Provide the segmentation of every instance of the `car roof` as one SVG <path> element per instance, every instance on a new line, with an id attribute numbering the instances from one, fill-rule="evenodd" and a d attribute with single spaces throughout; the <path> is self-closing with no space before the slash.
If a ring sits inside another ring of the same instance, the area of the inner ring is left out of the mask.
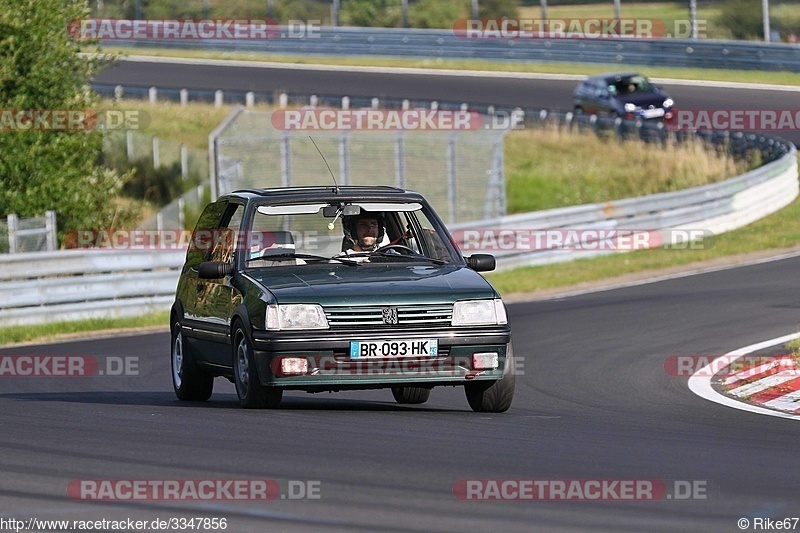
<path id="1" fill-rule="evenodd" d="M 281 202 L 287 201 L 291 202 L 298 201 L 328 201 L 340 198 L 346 201 L 366 199 L 373 200 L 400 201 L 404 202 L 413 201 L 425 201 L 423 197 L 418 193 L 391 186 L 307 186 L 303 187 L 257 188 L 240 189 L 227 194 L 222 197 L 236 197 L 249 200 L 272 199 Z"/>
<path id="2" fill-rule="evenodd" d="M 591 81 L 600 80 L 607 82 L 616 80 L 617 77 L 622 78 L 629 77 L 637 75 L 642 76 L 639 72 L 626 71 L 618 72 L 606 73 L 595 75 L 588 77 L 586 81 L 593 80 Z"/>

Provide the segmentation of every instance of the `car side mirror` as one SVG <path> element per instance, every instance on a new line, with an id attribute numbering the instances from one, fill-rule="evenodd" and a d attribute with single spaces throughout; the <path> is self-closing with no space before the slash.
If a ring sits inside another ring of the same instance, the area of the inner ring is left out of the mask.
<path id="1" fill-rule="evenodd" d="M 467 266 L 477 272 L 484 272 L 493 271 L 496 267 L 496 260 L 494 256 L 490 254 L 473 254 L 467 258 Z"/>
<path id="2" fill-rule="evenodd" d="M 198 269 L 198 277 L 201 279 L 220 279 L 233 273 L 233 264 L 219 261 L 207 261 L 199 264 Z"/>

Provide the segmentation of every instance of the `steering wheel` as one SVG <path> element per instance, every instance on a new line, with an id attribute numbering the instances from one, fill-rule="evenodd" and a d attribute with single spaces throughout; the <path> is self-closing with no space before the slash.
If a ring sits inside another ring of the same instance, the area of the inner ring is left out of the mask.
<path id="1" fill-rule="evenodd" d="M 374 252 L 381 253 L 391 249 L 395 249 L 406 252 L 412 255 L 420 255 L 416 251 L 406 246 L 398 244 L 389 244 L 379 248 Z"/>

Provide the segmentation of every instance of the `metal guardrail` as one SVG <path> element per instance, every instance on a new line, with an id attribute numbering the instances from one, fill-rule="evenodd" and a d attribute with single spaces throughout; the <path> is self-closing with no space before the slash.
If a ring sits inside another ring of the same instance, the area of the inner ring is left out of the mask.
<path id="1" fill-rule="evenodd" d="M 134 316 L 169 308 L 173 301 L 180 269 L 184 261 L 186 250 L 142 251 L 88 250 L 66 250 L 55 252 L 21 253 L 0 257 L 0 327 L 92 318 Z"/>
<path id="2" fill-rule="evenodd" d="M 784 207 L 797 197 L 799 192 L 797 154 L 794 145 L 789 145 L 788 150 L 782 157 L 757 169 L 725 181 L 674 192 L 657 194 L 635 198 L 506 216 L 476 224 L 460 224 L 449 228 L 459 235 L 459 230 L 491 228 L 496 234 L 505 230 L 604 230 L 608 232 L 615 230 L 651 231 L 656 230 L 702 230 L 716 234 L 744 226 Z M 616 253 L 612 246 L 603 250 L 595 241 L 594 246 L 563 248 L 552 246 L 529 251 L 495 251 L 499 269 L 547 264 Z M 462 239 L 459 245 L 466 247 Z"/>
<path id="3" fill-rule="evenodd" d="M 209 50 L 272 53 L 302 55 L 370 56 L 518 61 L 600 63 L 608 64 L 680 67 L 800 71 L 800 46 L 794 44 L 717 40 L 664 39 L 468 39 L 457 35 L 451 30 L 399 29 L 386 28 L 324 27 L 312 37 L 297 39 L 242 40 L 230 39 L 208 39 L 203 41 L 203 48 Z M 138 40 L 134 42 L 125 40 L 103 40 L 106 45 L 127 47 L 155 47 L 177 49 L 196 48 L 197 42 L 189 40 Z M 288 30 L 282 26 L 281 31 L 285 34 Z"/>

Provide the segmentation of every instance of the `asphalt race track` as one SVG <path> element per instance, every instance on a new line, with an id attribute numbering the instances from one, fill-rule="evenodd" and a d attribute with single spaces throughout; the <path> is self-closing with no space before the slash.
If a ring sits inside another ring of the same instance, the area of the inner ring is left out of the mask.
<path id="1" fill-rule="evenodd" d="M 494 531 L 738 531 L 737 519 L 796 517 L 799 507 L 796 458 L 800 423 L 722 407 L 691 394 L 684 379 L 667 375 L 663 364 L 670 355 L 714 355 L 797 330 L 800 257 L 638 286 L 542 302 L 509 305 L 515 348 L 523 363 L 513 407 L 505 414 L 483 415 L 470 412 L 461 389 L 435 389 L 425 406 L 399 407 L 387 391 L 320 394 L 290 393 L 279 411 L 249 411 L 237 407 L 231 385 L 218 377 L 211 401 L 200 404 L 181 404 L 171 391 L 167 333 L 4 349 L 0 355 L 75 355 L 138 359 L 139 376 L 72 378 L 3 378 L 0 399 L 0 499 L 5 516 L 71 519 L 226 517 L 229 531 L 297 530 Z M 70 481 L 89 479 L 268 479 L 278 481 L 285 496 L 289 481 L 316 483 L 319 499 L 256 501 L 75 501 L 66 495 Z M 642 501 L 464 501 L 454 497 L 453 486 L 462 479 L 606 480 L 662 480 L 670 492 L 674 481 L 700 482 L 706 499 Z"/>
<path id="2" fill-rule="evenodd" d="M 218 377 L 210 402 L 189 404 L 177 401 L 170 382 L 168 333 L 161 333 L 2 349 L 0 355 L 85 356 L 96 359 L 106 371 L 121 360 L 133 365 L 126 376 L 0 378 L 0 518 L 80 520 L 121 519 L 226 518 L 228 531 L 650 531 L 739 531 L 737 519 L 800 517 L 797 449 L 800 423 L 731 409 L 696 397 L 686 386 L 687 378 L 668 375 L 664 365 L 670 355 L 721 355 L 739 347 L 797 331 L 800 320 L 800 258 L 796 258 L 549 301 L 509 304 L 516 354 L 522 362 L 514 404 L 507 413 L 486 415 L 471 412 L 461 389 L 435 389 L 427 405 L 406 407 L 395 404 L 389 391 L 286 395 L 281 410 L 251 411 L 238 408 L 232 386 Z M 574 82 L 306 72 L 296 70 L 123 64 L 99 75 L 97 82 L 130 85 L 221 89 L 314 91 L 323 83 L 329 93 L 386 97 L 437 98 L 474 102 L 568 108 Z M 453 494 L 460 481 L 479 480 L 657 480 L 675 498 L 637 501 L 463 501 Z M 67 490 L 82 480 L 255 480 L 277 481 L 281 495 L 272 500 L 156 501 L 86 501 Z M 798 96 L 785 92 L 666 86 L 679 105 L 691 107 L 794 109 Z M 679 501 L 675 482 L 704 488 Z M 313 492 L 313 498 L 292 499 L 299 486 Z"/>
<path id="3" fill-rule="evenodd" d="M 414 74 L 303 70 L 288 68 L 250 68 L 243 66 L 219 66 L 121 61 L 118 65 L 98 74 L 96 83 L 130 87 L 191 88 L 195 89 L 270 92 L 323 93 L 327 94 L 387 98 L 434 99 L 460 102 L 556 109 L 572 109 L 572 92 L 578 82 L 569 80 L 492 78 L 488 77 L 456 77 L 448 75 Z M 800 97 L 796 91 L 765 90 L 695 86 L 675 84 L 664 84 L 664 88 L 675 100 L 677 109 L 708 110 L 718 109 L 727 110 L 797 110 Z M 800 131 L 780 131 L 778 135 L 800 145 Z"/>

